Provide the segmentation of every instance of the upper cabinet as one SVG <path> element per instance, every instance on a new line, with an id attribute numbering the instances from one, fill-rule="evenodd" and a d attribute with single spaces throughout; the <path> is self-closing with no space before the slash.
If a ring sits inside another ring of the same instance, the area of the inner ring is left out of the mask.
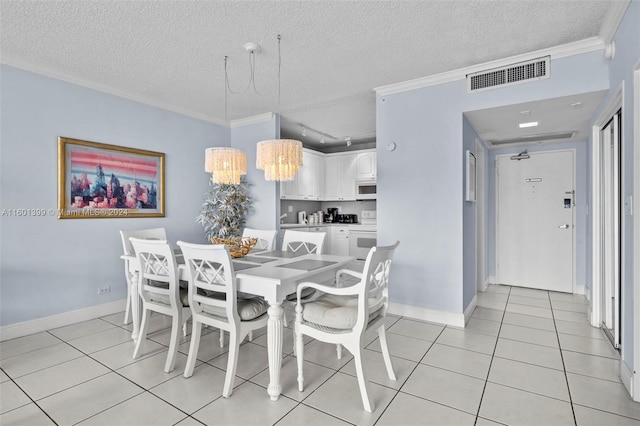
<path id="1" fill-rule="evenodd" d="M 329 154 L 320 153 L 312 150 L 303 149 L 303 165 L 297 173 L 293 181 L 281 182 L 281 199 L 327 201 L 356 201 L 356 181 L 368 181 L 376 179 L 376 150 L 371 150 L 356 152 L 349 152 Z"/>
<path id="2" fill-rule="evenodd" d="M 362 152 L 357 154 L 356 163 L 356 181 L 371 180 L 375 180 L 377 175 L 376 155 L 376 151 L 370 151 Z"/>
<path id="3" fill-rule="evenodd" d="M 323 154 L 311 150 L 303 149 L 303 165 L 298 171 L 293 181 L 287 181 L 281 182 L 281 199 L 312 200 L 322 200 L 324 196 L 324 171 L 325 167 Z"/>
<path id="4" fill-rule="evenodd" d="M 355 184 L 356 170 L 356 160 L 357 154 L 353 153 L 344 153 L 339 154 L 329 154 L 325 159 L 325 201 L 356 200 L 356 188 Z"/>

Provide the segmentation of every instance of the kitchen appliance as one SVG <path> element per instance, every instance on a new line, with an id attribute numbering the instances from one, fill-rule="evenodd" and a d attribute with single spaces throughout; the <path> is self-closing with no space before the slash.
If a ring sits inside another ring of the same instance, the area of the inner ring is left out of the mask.
<path id="1" fill-rule="evenodd" d="M 328 214 L 327 222 L 332 223 L 338 223 L 338 219 L 339 209 L 337 208 L 327 208 L 327 216 Z"/>
<path id="2" fill-rule="evenodd" d="M 358 223 L 358 219 L 356 214 L 338 214 L 338 222 L 340 223 L 344 223 L 351 224 Z"/>
<path id="3" fill-rule="evenodd" d="M 356 200 L 360 200 L 377 199 L 377 182 L 374 180 L 369 180 L 365 181 L 356 181 Z"/>
<path id="4" fill-rule="evenodd" d="M 298 214 L 298 224 L 306 224 L 308 223 L 306 211 L 299 211 Z"/>
<path id="5" fill-rule="evenodd" d="M 376 211 L 361 211 L 361 223 L 357 225 L 349 225 L 349 255 L 361 260 L 365 260 L 368 253 L 372 247 L 376 246 L 377 242 L 377 216 Z"/>

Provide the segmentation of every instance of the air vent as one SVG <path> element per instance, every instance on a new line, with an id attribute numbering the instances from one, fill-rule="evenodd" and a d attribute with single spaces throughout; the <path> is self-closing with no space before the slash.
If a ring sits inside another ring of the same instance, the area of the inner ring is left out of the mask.
<path id="1" fill-rule="evenodd" d="M 545 57 L 518 63 L 494 69 L 467 75 L 468 88 L 468 92 L 472 92 L 511 85 L 527 81 L 545 78 L 549 77 L 550 56 Z"/>
<path id="2" fill-rule="evenodd" d="M 575 135 L 576 131 L 566 131 L 564 132 L 546 133 L 520 137 L 516 138 L 502 139 L 490 140 L 488 141 L 491 145 L 496 146 L 510 144 L 522 143 L 535 142 L 543 142 L 553 140 L 570 139 Z"/>

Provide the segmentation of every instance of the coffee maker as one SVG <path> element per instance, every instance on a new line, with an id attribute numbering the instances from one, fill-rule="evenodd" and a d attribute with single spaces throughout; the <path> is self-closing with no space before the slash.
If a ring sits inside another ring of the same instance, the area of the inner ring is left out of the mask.
<path id="1" fill-rule="evenodd" d="M 338 208 L 327 208 L 327 213 L 325 222 L 332 223 L 337 223 L 338 221 Z"/>

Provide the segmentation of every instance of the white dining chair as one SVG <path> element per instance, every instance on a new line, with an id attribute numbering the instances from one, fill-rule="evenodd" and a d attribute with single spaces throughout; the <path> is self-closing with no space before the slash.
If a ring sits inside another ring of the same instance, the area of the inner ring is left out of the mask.
<path id="1" fill-rule="evenodd" d="M 277 234 L 277 230 L 264 230 L 249 228 L 245 228 L 243 231 L 243 237 L 253 237 L 259 239 L 253 249 L 266 250 L 273 250 L 275 247 L 275 242 Z"/>
<path id="2" fill-rule="evenodd" d="M 373 412 L 375 406 L 369 394 L 367 377 L 363 365 L 363 357 L 365 334 L 373 330 L 377 330 L 383 357 L 388 376 L 392 380 L 396 380 L 388 348 L 384 322 L 388 306 L 388 286 L 390 266 L 394 252 L 399 242 L 389 246 L 371 248 L 367 256 L 362 274 L 346 269 L 337 272 L 338 283 L 342 275 L 350 275 L 360 279 L 359 283 L 346 287 L 333 287 L 311 282 L 300 283 L 297 289 L 298 301 L 296 305 L 295 333 L 296 337 L 296 350 L 298 373 L 298 388 L 301 393 L 304 389 L 304 376 L 303 371 L 304 345 L 303 336 L 306 335 L 320 341 L 344 346 L 354 356 L 357 378 L 365 412 Z M 323 294 L 309 302 L 302 301 L 301 294 L 308 288 L 314 289 Z"/>
<path id="3" fill-rule="evenodd" d="M 282 248 L 283 251 L 298 252 L 313 254 L 322 254 L 326 235 L 326 232 L 310 232 L 304 231 L 286 230 L 283 237 Z"/>
<path id="4" fill-rule="evenodd" d="M 323 249 L 324 243 L 326 236 L 326 232 L 310 232 L 304 231 L 286 230 L 284 234 L 282 246 L 282 251 L 287 251 L 308 254 L 321 254 Z M 297 298 L 296 293 L 289 294 L 283 303 L 285 308 L 293 309 Z M 312 296 L 315 291 L 312 288 L 303 293 L 303 298 L 307 299 Z M 284 327 L 288 326 L 288 319 L 285 311 L 283 317 Z"/>
<path id="5" fill-rule="evenodd" d="M 262 297 L 254 297 L 250 299 L 238 299 L 235 273 L 229 252 L 224 245 L 194 244 L 178 241 L 178 245 L 182 251 L 188 273 L 188 298 L 192 313 L 192 332 L 188 358 L 184 373 L 185 378 L 190 378 L 193 374 L 200 342 L 202 324 L 209 325 L 230 332 L 227 368 L 222 394 L 226 399 L 232 395 L 238 358 L 239 346 L 250 331 L 266 327 L 268 319 L 267 310 L 269 305 Z"/>
<path id="6" fill-rule="evenodd" d="M 172 324 L 169 348 L 164 370 L 167 374 L 174 369 L 178 348 L 179 330 L 184 325 L 191 315 L 188 302 L 187 289 L 179 287 L 179 273 L 174 251 L 170 244 L 167 240 L 157 240 L 130 238 L 131 243 L 138 259 L 140 271 L 138 277 L 138 291 L 142 304 L 141 326 L 134 352 L 133 359 L 138 358 L 146 341 L 151 311 L 172 317 Z"/>
<path id="7" fill-rule="evenodd" d="M 139 303 L 137 291 L 137 277 L 136 273 L 137 269 L 130 263 L 135 257 L 135 252 L 129 238 L 166 240 L 167 237 L 165 228 L 151 228 L 153 229 L 130 230 L 121 230 L 120 232 L 123 248 L 123 255 L 120 257 L 124 260 L 125 276 L 127 287 L 127 300 L 125 310 L 124 324 L 128 324 L 132 321 L 136 321 L 136 325 L 140 325 L 138 319 L 134 318 L 133 307 L 133 303 Z"/>

